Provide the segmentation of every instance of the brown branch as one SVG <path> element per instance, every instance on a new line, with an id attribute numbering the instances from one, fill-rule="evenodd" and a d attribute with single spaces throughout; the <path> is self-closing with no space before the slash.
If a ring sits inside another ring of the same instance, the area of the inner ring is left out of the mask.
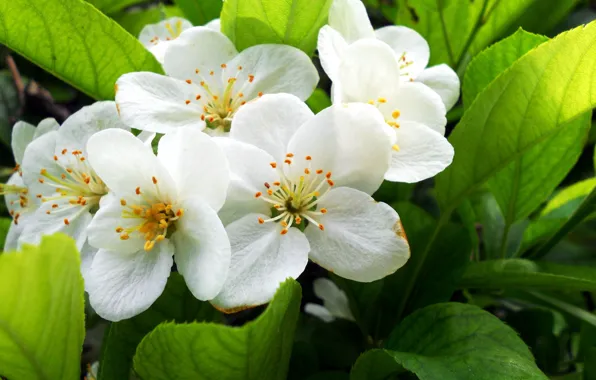
<path id="1" fill-rule="evenodd" d="M 21 76 L 14 60 L 10 54 L 8 54 L 5 59 L 8 68 L 14 81 L 15 89 L 17 91 L 19 103 L 20 106 L 16 113 L 15 118 L 20 117 L 23 113 L 25 106 L 25 84 L 24 84 Z"/>

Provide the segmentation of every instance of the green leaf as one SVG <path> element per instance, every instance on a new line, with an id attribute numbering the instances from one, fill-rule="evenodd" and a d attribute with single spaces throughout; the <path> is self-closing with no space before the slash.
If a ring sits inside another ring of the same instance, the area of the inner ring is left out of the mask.
<path id="1" fill-rule="evenodd" d="M 173 321 L 180 323 L 199 321 L 211 321 L 218 322 L 221 318 L 221 314 L 208 303 L 197 300 L 190 292 L 186 286 L 183 278 L 177 273 L 172 273 L 163 293 L 151 307 L 151 308 L 139 315 L 130 319 L 119 322 L 111 323 L 107 330 L 102 347 L 101 365 L 99 371 L 99 380 L 123 379 L 128 378 L 132 365 L 133 357 L 138 345 L 145 336 L 161 323 L 167 321 Z"/>
<path id="2" fill-rule="evenodd" d="M 287 279 L 281 286 L 265 312 L 256 320 L 238 328 L 202 323 L 196 323 L 180 325 L 170 324 L 160 325 L 141 342 L 134 359 L 134 368 L 144 380 L 177 378 L 182 379 L 213 379 L 221 380 L 244 379 L 248 380 L 257 379 L 280 380 L 285 379 L 289 361 L 300 306 L 301 290 L 297 282 Z"/>
<path id="3" fill-rule="evenodd" d="M 0 42 L 54 75 L 96 99 L 114 99 L 114 83 L 123 74 L 135 71 L 145 71 L 162 72 L 161 67 L 150 52 L 131 35 L 91 5 L 81 0 L 12 0 L 0 2 Z"/>
<path id="4" fill-rule="evenodd" d="M 323 90 L 317 87 L 312 94 L 306 101 L 306 103 L 312 111 L 316 114 L 323 110 L 323 109 L 327 108 L 331 106 L 331 100 L 328 94 Z"/>
<path id="5" fill-rule="evenodd" d="M 459 286 L 463 288 L 498 289 L 516 288 L 521 289 L 545 289 L 583 291 L 596 291 L 596 267 L 571 266 L 545 262 L 538 262 L 522 259 L 504 259 L 470 263 L 466 268 L 464 273 L 459 282 Z"/>
<path id="6" fill-rule="evenodd" d="M 10 227 L 13 221 L 12 218 L 0 218 L 0 250 L 4 247 L 5 241 Z"/>
<path id="7" fill-rule="evenodd" d="M 392 333 L 383 350 L 372 350 L 365 353 L 358 359 L 351 373 L 351 380 L 382 380 L 406 370 L 414 372 L 420 380 L 469 380 L 548 379 L 535 365 L 532 355 L 516 332 L 489 313 L 474 306 L 455 303 L 444 303 L 429 306 L 414 313 L 400 323 Z"/>
<path id="8" fill-rule="evenodd" d="M 184 14 L 185 18 L 189 20 L 194 26 L 200 26 L 220 17 L 220 13 L 222 8 L 222 0 L 174 0 L 174 2 Z"/>
<path id="9" fill-rule="evenodd" d="M 522 159 L 523 165 L 530 164 L 523 155 L 530 151 L 529 158 L 536 158 L 533 149 L 559 133 L 563 127 L 586 114 L 596 104 L 596 89 L 587 78 L 596 75 L 596 68 L 593 64 L 596 54 L 593 45 L 596 41 L 596 22 L 587 26 L 578 28 L 560 35 L 554 39 L 544 43 L 519 59 L 511 67 L 498 77 L 480 94 L 467 111 L 449 139 L 457 153 L 452 165 L 436 178 L 437 199 L 443 210 L 451 211 L 477 188 L 504 169 L 508 170 Z M 495 194 L 501 206 L 504 196 Z M 524 188 L 520 182 L 516 188 Z M 516 218 L 523 214 L 516 212 Z"/>
<path id="10" fill-rule="evenodd" d="M 596 327 L 596 315 L 572 304 L 566 302 L 552 296 L 547 295 L 539 292 L 533 291 L 528 291 L 527 294 L 531 295 L 539 300 L 551 305 L 560 310 L 577 318 L 581 321 L 585 322 L 591 325 Z"/>
<path id="11" fill-rule="evenodd" d="M 0 254 L 0 277 L 2 281 L 0 288 L 0 368 L 0 375 L 10 379 L 52 380 L 56 379 L 73 380 L 80 378 L 80 356 L 85 333 L 84 326 L 84 297 L 83 280 L 80 274 L 80 258 L 73 240 L 64 235 L 44 236 L 39 247 L 27 246 L 20 253 Z"/>
<path id="12" fill-rule="evenodd" d="M 504 35 L 512 34 L 519 26 L 526 30 L 535 33 L 546 34 L 550 32 L 564 20 L 568 15 L 582 0 L 562 0 L 554 1 L 534 1 L 524 12 L 510 29 Z"/>
<path id="13" fill-rule="evenodd" d="M 184 16 L 181 10 L 175 6 L 163 6 L 161 7 L 155 7 L 139 10 L 119 12 L 110 16 L 132 35 L 138 37 L 144 26 L 157 23 L 167 18 L 174 17 L 182 17 Z"/>
<path id="14" fill-rule="evenodd" d="M 105 13 L 111 13 L 119 11 L 129 6 L 144 2 L 146 0 L 86 0 L 86 2 L 90 3 L 98 9 Z"/>
<path id="15" fill-rule="evenodd" d="M 332 0 L 293 0 L 289 1 L 269 0 L 228 0 L 224 2 L 221 16 L 222 30 L 235 44 L 238 50 L 243 50 L 251 46 L 268 43 L 285 44 L 299 48 L 307 54 L 312 55 L 316 47 L 319 29 L 327 22 L 328 13 Z"/>
<path id="16" fill-rule="evenodd" d="M 596 178 L 589 178 L 569 186 L 559 191 L 546 205 L 541 212 L 542 217 L 550 216 L 553 217 L 569 217 L 577 207 L 596 187 Z"/>

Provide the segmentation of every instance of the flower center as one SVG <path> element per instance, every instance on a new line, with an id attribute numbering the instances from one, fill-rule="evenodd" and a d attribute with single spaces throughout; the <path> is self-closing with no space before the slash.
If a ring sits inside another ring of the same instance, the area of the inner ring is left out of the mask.
<path id="1" fill-rule="evenodd" d="M 168 231 L 171 227 L 175 227 L 174 223 L 184 215 L 184 210 L 181 208 L 175 209 L 170 201 L 164 201 L 151 197 L 145 196 L 140 187 L 136 187 L 135 194 L 139 197 L 132 202 L 123 199 L 119 200 L 122 207 L 122 217 L 125 219 L 134 219 L 135 221 L 132 226 L 125 228 L 119 225 L 114 231 L 119 234 L 121 240 L 128 240 L 131 234 L 138 233 L 145 241 L 144 247 L 145 251 L 151 251 L 157 243 L 164 240 L 168 235 Z M 153 183 L 156 185 L 158 197 L 160 196 L 157 179 L 153 177 Z"/>
<path id="2" fill-rule="evenodd" d="M 264 183 L 265 192 L 256 192 L 255 197 L 273 205 L 278 215 L 266 220 L 259 218 L 258 223 L 263 224 L 269 222 L 278 222 L 284 227 L 281 232 L 283 236 L 293 224 L 300 226 L 304 220 L 317 225 L 320 230 L 324 230 L 324 226 L 316 220 L 320 215 L 327 213 L 327 209 L 323 208 L 318 209 L 319 200 L 334 186 L 331 172 L 325 173 L 323 169 L 313 170 L 310 164 L 312 160 L 311 156 L 305 156 L 307 164 L 303 171 L 304 174 L 297 178 L 287 174 L 275 161 L 270 164 L 279 174 L 280 180 L 271 184 Z M 287 166 L 288 171 L 293 163 L 292 159 L 294 155 L 288 152 L 283 164 Z"/>
<path id="3" fill-rule="evenodd" d="M 165 23 L 165 27 L 168 32 L 170 35 L 165 38 L 166 41 L 170 41 L 175 39 L 180 36 L 183 30 L 182 29 L 182 22 L 183 21 L 179 20 L 175 22 L 174 29 L 171 24 L 172 23 L 167 22 Z M 160 40 L 159 36 L 154 36 L 149 42 L 154 45 L 155 45 L 159 44 Z"/>
<path id="4" fill-rule="evenodd" d="M 385 120 L 388 125 L 396 129 L 400 127 L 400 125 L 397 121 L 401 114 L 400 110 L 394 109 L 391 114 L 391 118 Z M 387 101 L 386 98 L 380 97 L 376 100 L 369 100 L 368 103 L 369 104 L 379 108 L 384 104 L 388 102 Z M 393 150 L 398 151 L 400 150 L 398 145 L 394 144 L 392 147 Z M 382 114 L 384 114 L 383 111 Z"/>
<path id="5" fill-rule="evenodd" d="M 40 172 L 39 182 L 55 188 L 56 192 L 54 196 L 46 197 L 40 193 L 35 196 L 43 202 L 54 202 L 59 200 L 68 199 L 67 203 L 61 205 L 57 203 L 52 204 L 53 211 L 46 211 L 47 215 L 55 211 L 62 211 L 74 207 L 83 207 L 81 211 L 97 207 L 102 196 L 108 194 L 108 189 L 87 162 L 86 158 L 81 150 L 76 150 L 69 153 L 67 149 L 63 149 L 60 156 L 56 155 L 52 158 L 63 171 L 58 176 L 50 173 L 43 167 Z M 68 219 L 64 219 L 64 224 L 69 225 Z"/>

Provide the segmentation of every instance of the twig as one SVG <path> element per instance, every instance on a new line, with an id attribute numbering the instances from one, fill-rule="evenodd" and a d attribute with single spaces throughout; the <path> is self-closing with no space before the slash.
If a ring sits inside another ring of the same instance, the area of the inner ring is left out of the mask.
<path id="1" fill-rule="evenodd" d="M 25 84 L 24 84 L 21 76 L 14 60 L 10 54 L 8 54 L 5 59 L 8 68 L 14 81 L 15 89 L 17 91 L 19 103 L 19 108 L 14 116 L 18 118 L 22 115 L 25 107 L 25 99 L 26 101 L 25 92 Z"/>

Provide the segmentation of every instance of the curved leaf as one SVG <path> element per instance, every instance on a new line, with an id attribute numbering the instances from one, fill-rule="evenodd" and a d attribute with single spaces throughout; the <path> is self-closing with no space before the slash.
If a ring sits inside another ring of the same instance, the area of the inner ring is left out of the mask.
<path id="1" fill-rule="evenodd" d="M 214 19 L 219 18 L 222 7 L 222 0 L 174 0 L 174 2 L 180 9 L 184 13 L 184 17 L 190 21 L 193 25 L 198 26 L 203 25 Z"/>

